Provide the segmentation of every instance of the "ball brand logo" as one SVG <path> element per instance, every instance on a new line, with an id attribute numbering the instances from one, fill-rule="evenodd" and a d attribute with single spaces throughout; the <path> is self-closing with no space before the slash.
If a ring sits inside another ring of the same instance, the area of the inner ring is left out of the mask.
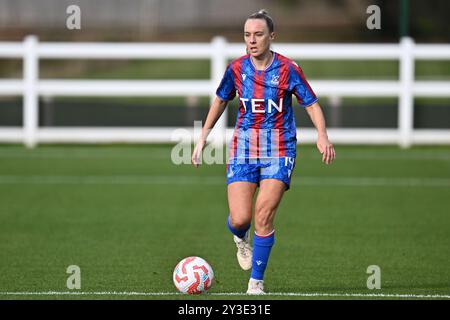
<path id="1" fill-rule="evenodd" d="M 274 101 L 271 99 L 256 99 L 240 98 L 240 102 L 241 101 L 245 111 L 247 111 L 247 103 L 250 102 L 251 112 L 254 113 L 266 113 L 266 105 L 267 107 L 267 113 L 272 113 L 272 110 L 275 109 L 279 112 L 282 112 L 283 104 L 283 98 L 280 98 L 278 104 Z"/>

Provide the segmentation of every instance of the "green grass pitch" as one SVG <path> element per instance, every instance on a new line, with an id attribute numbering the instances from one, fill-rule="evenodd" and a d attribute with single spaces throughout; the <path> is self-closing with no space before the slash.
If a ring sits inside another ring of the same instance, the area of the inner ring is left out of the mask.
<path id="1" fill-rule="evenodd" d="M 32 151 L 19 146 L 1 145 L 0 150 L 0 299 L 244 299 L 249 272 L 241 271 L 235 258 L 235 247 L 226 225 L 227 209 L 224 165 L 203 165 L 198 170 L 188 165 L 173 165 L 170 159 L 171 145 L 40 146 Z M 315 147 L 300 145 L 291 190 L 286 193 L 275 219 L 276 241 L 266 273 L 265 285 L 268 292 L 299 295 L 270 295 L 259 299 L 353 298 L 358 299 L 390 298 L 435 296 L 448 299 L 450 291 L 450 147 L 416 147 L 406 150 L 393 147 L 336 146 L 337 158 L 332 166 L 323 165 Z M 208 294 L 193 297 L 177 295 L 172 282 L 172 270 L 179 260 L 192 254 L 207 259 L 215 271 L 216 281 Z M 81 269 L 81 290 L 71 290 L 80 295 L 65 295 L 68 265 L 78 265 Z M 366 268 L 377 264 L 381 270 L 381 290 L 368 290 Z M 233 293 L 229 297 L 218 293 Z"/>

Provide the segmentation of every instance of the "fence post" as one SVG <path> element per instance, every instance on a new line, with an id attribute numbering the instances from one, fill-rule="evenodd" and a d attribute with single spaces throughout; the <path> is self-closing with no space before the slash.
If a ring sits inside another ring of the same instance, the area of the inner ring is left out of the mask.
<path id="1" fill-rule="evenodd" d="M 39 65 L 37 48 L 38 46 L 38 38 L 35 36 L 27 36 L 24 40 L 23 47 L 24 45 L 23 68 L 23 131 L 24 143 L 26 147 L 31 148 L 35 146 L 37 141 L 38 117 L 38 96 L 37 85 L 39 69 L 38 65 Z"/>
<path id="2" fill-rule="evenodd" d="M 216 96 L 216 88 L 218 87 L 226 69 L 227 62 L 225 53 L 226 47 L 226 38 L 217 36 L 213 38 L 211 44 L 212 51 L 211 64 L 211 76 L 212 86 L 210 98 L 211 103 L 213 102 Z M 215 125 L 214 134 L 212 131 L 213 143 L 219 146 L 225 144 L 226 140 L 227 116 L 227 110 L 225 110 L 221 117 L 220 117 Z"/>
<path id="3" fill-rule="evenodd" d="M 412 138 L 414 123 L 413 113 L 414 103 L 413 88 L 415 76 L 414 65 L 414 57 L 413 53 L 414 47 L 414 42 L 412 38 L 406 37 L 402 37 L 400 44 L 401 53 L 400 58 L 400 85 L 399 108 L 398 116 L 399 144 L 401 148 L 409 148 L 412 143 Z"/>

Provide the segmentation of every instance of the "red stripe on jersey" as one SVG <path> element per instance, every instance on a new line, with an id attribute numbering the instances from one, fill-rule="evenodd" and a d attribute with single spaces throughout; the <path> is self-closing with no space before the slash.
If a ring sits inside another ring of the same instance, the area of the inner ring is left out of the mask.
<path id="1" fill-rule="evenodd" d="M 299 72 L 301 78 L 304 84 L 307 86 L 308 90 L 312 96 L 316 97 L 316 96 L 314 92 L 310 86 L 304 75 L 304 74 L 301 68 L 297 66 L 295 66 L 295 67 L 297 71 L 298 72 Z"/>
<path id="2" fill-rule="evenodd" d="M 248 57 L 248 55 L 245 56 L 243 56 L 232 63 L 232 70 L 234 78 L 235 85 L 238 92 L 238 94 L 241 98 L 242 94 L 242 61 Z"/>
<path id="3" fill-rule="evenodd" d="M 273 148 L 277 148 L 278 152 L 278 157 L 286 157 L 286 145 L 284 137 L 284 117 L 286 108 L 283 108 L 283 112 L 276 113 L 275 120 L 274 133 L 277 137 L 274 139 L 278 142 L 278 146 L 274 146 Z M 286 59 L 282 59 L 282 62 L 279 73 L 279 82 L 283 84 L 285 83 L 289 83 L 289 65 Z M 277 89 L 277 94 L 278 102 L 283 97 L 283 104 L 286 102 L 283 96 L 284 90 Z"/>
<path id="4" fill-rule="evenodd" d="M 259 153 L 259 129 L 256 129 L 250 128 L 249 137 L 249 157 L 252 158 L 257 158 Z"/>
<path id="5" fill-rule="evenodd" d="M 257 156 L 259 156 L 260 149 L 259 146 L 260 145 L 259 138 L 260 134 L 259 130 L 265 119 L 265 108 L 264 81 L 265 71 L 255 71 L 254 78 L 253 99 L 259 99 L 263 100 L 255 105 L 255 110 L 263 110 L 263 113 L 253 113 L 253 125 L 252 125 L 254 129 L 252 130 L 256 136 L 256 144 Z M 253 101 L 251 107 L 253 112 Z"/>
<path id="6" fill-rule="evenodd" d="M 262 99 L 262 101 L 258 103 L 256 103 L 255 108 L 257 110 L 261 110 L 264 112 L 260 113 L 254 113 L 253 116 L 253 128 L 260 128 L 262 123 L 264 122 L 265 116 L 264 85 L 264 81 L 265 71 L 255 71 L 254 78 L 253 99 Z"/>

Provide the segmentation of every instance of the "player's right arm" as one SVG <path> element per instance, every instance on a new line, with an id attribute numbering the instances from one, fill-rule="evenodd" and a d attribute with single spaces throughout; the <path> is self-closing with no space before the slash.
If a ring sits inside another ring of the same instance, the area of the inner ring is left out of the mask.
<path id="1" fill-rule="evenodd" d="M 227 105 L 228 101 L 223 100 L 218 97 L 216 97 L 213 102 L 210 108 L 198 141 L 194 149 L 191 160 L 192 164 L 196 167 L 198 167 L 200 163 L 201 154 L 206 143 L 206 140 L 210 132 L 224 111 Z"/>

